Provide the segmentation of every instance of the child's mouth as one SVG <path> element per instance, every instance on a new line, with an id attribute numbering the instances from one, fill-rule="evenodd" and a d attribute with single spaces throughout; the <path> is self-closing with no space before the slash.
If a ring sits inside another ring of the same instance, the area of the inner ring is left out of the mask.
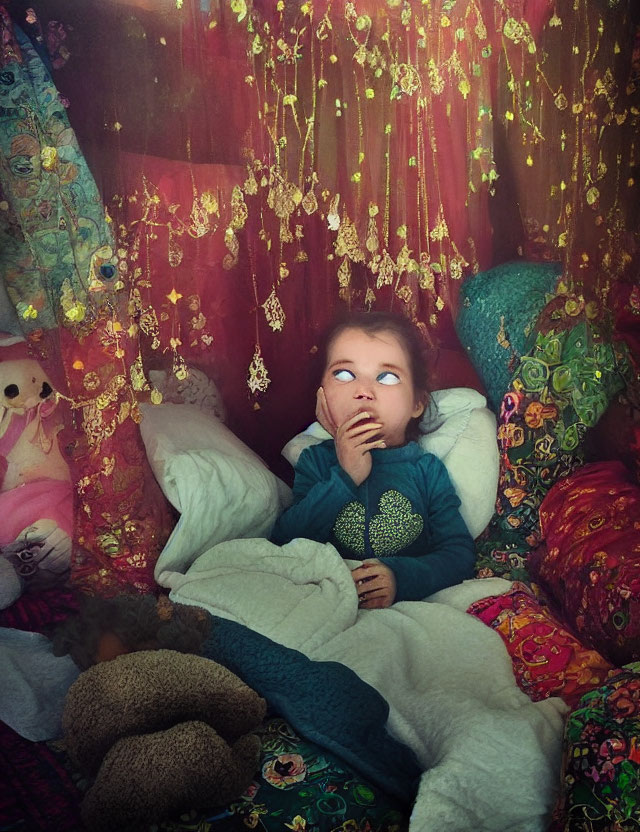
<path id="1" fill-rule="evenodd" d="M 374 415 L 369 414 L 367 418 L 362 419 L 359 424 L 363 425 L 376 424 L 380 424 L 379 418 Z M 378 441 L 383 439 L 383 430 L 381 430 L 371 437 L 368 441 Z"/>

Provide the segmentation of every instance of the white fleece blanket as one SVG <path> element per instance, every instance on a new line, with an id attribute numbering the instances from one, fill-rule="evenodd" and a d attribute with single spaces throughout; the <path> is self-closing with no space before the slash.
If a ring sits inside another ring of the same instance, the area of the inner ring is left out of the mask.
<path id="1" fill-rule="evenodd" d="M 299 539 L 280 548 L 261 538 L 223 542 L 201 555 L 185 573 L 163 571 L 157 578 L 174 601 L 206 607 L 211 613 L 240 623 L 315 660 L 335 660 L 348 666 L 383 695 L 390 705 L 389 731 L 413 749 L 425 769 L 411 818 L 410 832 L 544 832 L 559 783 L 561 739 L 566 706 L 557 698 L 534 703 L 516 686 L 509 657 L 499 635 L 463 610 L 474 600 L 506 591 L 511 584 L 499 579 L 469 581 L 441 592 L 424 602 L 401 602 L 386 610 L 359 610 L 350 568 L 356 563 L 343 560 L 332 545 Z"/>

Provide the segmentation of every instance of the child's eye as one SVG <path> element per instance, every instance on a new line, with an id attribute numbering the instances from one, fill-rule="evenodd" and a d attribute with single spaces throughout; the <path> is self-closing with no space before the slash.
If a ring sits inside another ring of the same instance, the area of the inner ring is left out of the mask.
<path id="1" fill-rule="evenodd" d="M 379 374 L 376 379 L 379 383 L 387 385 L 394 385 L 400 383 L 400 379 L 395 373 L 388 371 Z"/>
<path id="2" fill-rule="evenodd" d="M 355 375 L 350 371 L 346 369 L 338 369 L 333 372 L 333 376 L 340 381 L 350 381 L 355 379 Z"/>

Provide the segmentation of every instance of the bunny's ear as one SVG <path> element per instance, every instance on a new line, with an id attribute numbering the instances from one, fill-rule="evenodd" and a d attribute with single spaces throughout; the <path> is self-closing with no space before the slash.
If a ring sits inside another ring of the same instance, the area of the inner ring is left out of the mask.
<path id="1" fill-rule="evenodd" d="M 0 361 L 12 360 L 29 358 L 27 341 L 21 336 L 0 332 Z"/>

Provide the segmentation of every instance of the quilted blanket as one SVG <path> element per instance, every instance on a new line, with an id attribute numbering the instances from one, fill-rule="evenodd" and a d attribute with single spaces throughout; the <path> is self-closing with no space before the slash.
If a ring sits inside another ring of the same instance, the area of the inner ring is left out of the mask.
<path id="1" fill-rule="evenodd" d="M 241 625 L 314 661 L 343 664 L 382 695 L 389 706 L 388 731 L 415 754 L 423 771 L 411 818 L 411 832 L 543 832 L 548 821 L 559 780 L 560 753 L 565 705 L 555 698 L 533 703 L 515 685 L 510 659 L 498 634 L 464 612 L 469 603 L 497 591 L 494 581 L 471 581 L 444 591 L 423 602 L 401 602 L 386 610 L 358 610 L 357 594 L 349 570 L 356 564 L 342 559 L 332 545 L 298 539 L 280 548 L 261 538 L 224 542 L 201 555 L 185 573 L 167 571 L 158 576 L 159 583 L 171 589 L 170 597 L 177 602 L 202 606 L 218 617 Z M 315 676 L 313 682 L 317 703 L 338 694 L 336 681 Z M 358 705 L 358 690 L 340 690 L 339 701 Z"/>

